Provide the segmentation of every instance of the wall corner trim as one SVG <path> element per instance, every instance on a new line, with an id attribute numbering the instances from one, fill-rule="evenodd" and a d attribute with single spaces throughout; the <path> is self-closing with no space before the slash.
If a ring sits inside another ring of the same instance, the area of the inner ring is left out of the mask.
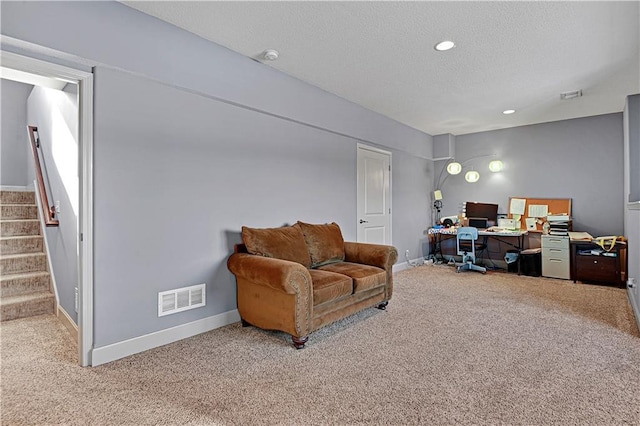
<path id="1" fill-rule="evenodd" d="M 640 328 L 640 306 L 637 304 L 631 288 L 627 288 L 627 292 L 628 298 L 632 308 L 636 321 L 639 330 Z"/>
<path id="2" fill-rule="evenodd" d="M 240 321 L 240 316 L 238 310 L 232 310 L 226 312 L 181 325 L 162 330 L 109 345 L 93 349 L 92 354 L 92 366 L 96 366 L 120 359 L 128 356 L 161 346 L 218 328 Z"/>

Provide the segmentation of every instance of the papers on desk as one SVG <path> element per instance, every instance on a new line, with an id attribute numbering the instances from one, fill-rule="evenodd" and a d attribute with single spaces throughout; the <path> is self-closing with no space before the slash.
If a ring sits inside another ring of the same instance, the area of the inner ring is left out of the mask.
<path id="1" fill-rule="evenodd" d="M 495 226 L 493 226 L 488 228 L 484 232 L 499 234 L 506 235 L 512 235 L 510 234 L 517 235 L 523 235 L 528 233 L 525 231 L 520 230 L 506 229 Z"/>
<path id="2" fill-rule="evenodd" d="M 589 233 L 585 232 L 577 232 L 569 231 L 568 233 L 571 241 L 589 241 L 589 242 L 593 240 L 593 238 Z"/>

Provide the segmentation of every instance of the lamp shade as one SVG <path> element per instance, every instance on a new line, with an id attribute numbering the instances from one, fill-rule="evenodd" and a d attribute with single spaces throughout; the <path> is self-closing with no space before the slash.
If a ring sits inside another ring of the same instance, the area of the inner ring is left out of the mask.
<path id="1" fill-rule="evenodd" d="M 503 168 L 503 162 L 499 160 L 494 160 L 489 163 L 489 168 L 491 172 L 500 172 Z"/>
<path id="2" fill-rule="evenodd" d="M 462 166 L 460 163 L 456 162 L 452 162 L 447 165 L 447 172 L 452 175 L 456 175 L 460 173 L 462 170 Z"/>
<path id="3" fill-rule="evenodd" d="M 472 171 L 468 171 L 465 175 L 465 179 L 467 182 L 474 183 L 478 181 L 480 177 L 480 175 L 477 171 L 471 170 Z"/>

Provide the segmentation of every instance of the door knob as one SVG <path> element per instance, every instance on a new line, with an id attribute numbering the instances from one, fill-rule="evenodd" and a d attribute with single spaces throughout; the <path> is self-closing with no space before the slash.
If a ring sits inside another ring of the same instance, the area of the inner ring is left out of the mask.
<path id="1" fill-rule="evenodd" d="M 359 222 L 360 224 L 364 223 L 368 223 L 368 221 L 360 219 Z"/>

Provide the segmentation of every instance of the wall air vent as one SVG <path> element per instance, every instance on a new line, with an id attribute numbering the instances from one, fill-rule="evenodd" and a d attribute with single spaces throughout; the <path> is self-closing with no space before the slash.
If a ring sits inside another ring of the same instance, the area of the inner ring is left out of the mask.
<path id="1" fill-rule="evenodd" d="M 563 100 L 568 100 L 580 97 L 582 96 L 582 90 L 574 90 L 576 91 L 565 92 L 560 94 L 560 99 Z"/>
<path id="2" fill-rule="evenodd" d="M 205 306 L 206 300 L 205 290 L 206 284 L 200 284 L 198 285 L 171 290 L 158 293 L 158 317 L 163 316 L 203 306 Z"/>

